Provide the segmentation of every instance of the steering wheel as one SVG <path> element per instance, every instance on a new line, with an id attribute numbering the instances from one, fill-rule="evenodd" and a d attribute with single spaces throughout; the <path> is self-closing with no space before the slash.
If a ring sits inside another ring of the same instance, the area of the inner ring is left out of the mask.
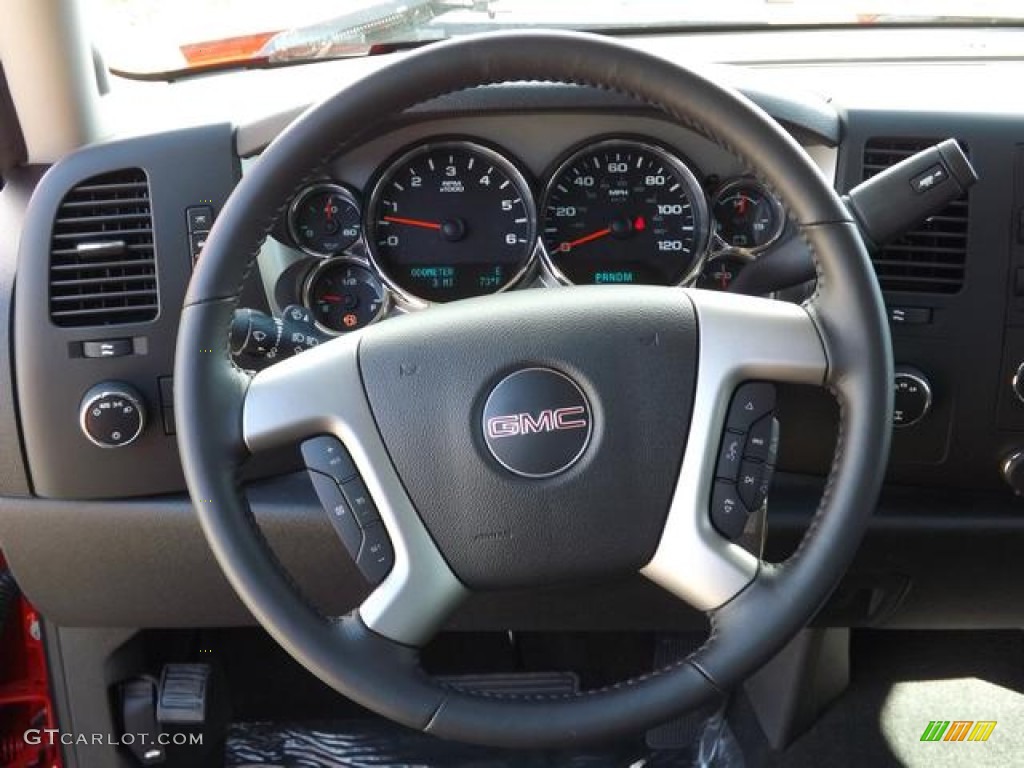
<path id="1" fill-rule="evenodd" d="M 387 718 L 442 737 L 497 746 L 562 746 L 638 732 L 715 698 L 759 668 L 809 621 L 845 571 L 877 499 L 890 442 L 893 363 L 883 304 L 864 246 L 842 202 L 796 142 L 746 98 L 697 74 L 612 40 L 575 32 L 490 33 L 425 47 L 370 74 L 306 112 L 275 140 L 237 186 L 213 227 L 189 287 L 179 329 L 175 365 L 177 436 L 189 491 L 211 549 L 233 587 L 261 625 L 308 670 L 340 693 Z M 597 87 L 630 95 L 729 150 L 782 199 L 817 261 L 817 291 L 802 305 L 683 288 L 605 286 L 519 291 L 432 308 L 346 335 L 252 376 L 233 365 L 227 332 L 244 281 L 265 238 L 295 192 L 366 127 L 444 93 L 490 84 L 533 80 Z M 605 688 L 558 697 L 489 695 L 440 684 L 420 669 L 418 652 L 469 592 L 614 578 L 639 572 L 710 617 L 711 634 L 699 650 L 668 666 Z M 248 454 L 315 436 L 332 435 L 346 446 L 378 512 L 394 555 L 390 569 L 357 610 L 341 618 L 323 616 L 304 600 L 264 543 L 238 480 L 238 467 Z M 840 404 L 838 443 L 823 497 L 798 550 L 782 564 L 770 565 L 720 534 L 708 519 L 716 460 L 732 393 L 748 381 L 798 382 L 829 388 Z"/>

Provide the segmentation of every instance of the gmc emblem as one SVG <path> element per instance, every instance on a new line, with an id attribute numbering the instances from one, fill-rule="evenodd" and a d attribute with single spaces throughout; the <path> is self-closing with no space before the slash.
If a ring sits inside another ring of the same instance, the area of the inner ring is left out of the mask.
<path id="1" fill-rule="evenodd" d="M 535 433 L 541 433 L 582 429 L 587 429 L 589 425 L 586 416 L 586 409 L 581 405 L 561 408 L 543 410 L 536 414 L 522 413 L 492 417 L 486 420 L 486 430 L 488 437 L 495 439 Z"/>

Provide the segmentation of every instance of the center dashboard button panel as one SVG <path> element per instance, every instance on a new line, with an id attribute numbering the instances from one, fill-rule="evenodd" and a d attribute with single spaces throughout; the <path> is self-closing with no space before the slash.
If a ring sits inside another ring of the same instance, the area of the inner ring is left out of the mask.
<path id="1" fill-rule="evenodd" d="M 301 452 L 315 491 L 343 545 L 369 583 L 375 585 L 381 582 L 394 564 L 394 550 L 376 507 L 347 450 L 339 440 L 331 436 L 320 436 L 303 441 Z"/>
<path id="2" fill-rule="evenodd" d="M 774 415 L 776 392 L 774 384 L 767 382 L 747 382 L 737 389 L 730 404 L 715 471 L 715 479 L 710 502 L 710 516 L 712 524 L 719 533 L 731 541 L 740 538 L 750 515 L 760 509 L 766 499 L 774 471 L 778 448 L 779 424 Z"/>

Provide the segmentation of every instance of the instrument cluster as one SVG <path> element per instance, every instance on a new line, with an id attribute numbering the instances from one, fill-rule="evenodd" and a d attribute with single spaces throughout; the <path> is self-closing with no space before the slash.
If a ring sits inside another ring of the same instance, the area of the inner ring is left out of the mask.
<path id="1" fill-rule="evenodd" d="M 320 260 L 304 279 L 303 300 L 318 325 L 329 333 L 344 333 L 364 326 L 385 315 L 391 306 L 407 309 L 505 291 L 537 278 L 548 285 L 615 284 L 691 285 L 724 291 L 744 266 L 781 237 L 787 220 L 780 202 L 753 177 L 703 178 L 690 162 L 662 143 L 642 137 L 612 136 L 592 140 L 567 152 L 535 187 L 520 161 L 497 146 L 468 137 L 430 139 L 407 147 L 382 165 L 363 193 L 330 180 L 316 183 L 298 192 L 288 211 L 287 236 L 295 247 Z"/>

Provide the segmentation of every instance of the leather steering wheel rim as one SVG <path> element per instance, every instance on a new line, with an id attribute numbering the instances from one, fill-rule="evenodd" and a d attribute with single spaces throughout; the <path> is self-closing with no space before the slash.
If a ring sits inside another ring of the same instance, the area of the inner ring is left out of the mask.
<path id="1" fill-rule="evenodd" d="M 882 299 L 867 255 L 845 206 L 796 142 L 763 112 L 740 95 L 686 69 L 617 42 L 586 34 L 557 32 L 516 32 L 474 36 L 427 47 L 386 65 L 306 112 L 274 141 L 242 179 L 216 221 L 193 276 L 181 317 L 175 363 L 177 437 L 189 491 L 210 547 L 234 589 L 255 617 L 290 654 L 327 684 L 353 700 L 397 722 L 443 737 L 498 746 L 568 745 L 636 732 L 697 706 L 735 685 L 778 651 L 810 619 L 838 581 L 856 550 L 880 488 L 890 439 L 893 363 Z M 231 361 L 227 331 L 245 279 L 265 238 L 295 192 L 366 127 L 440 95 L 483 85 L 528 79 L 598 87 L 630 95 L 729 150 L 780 197 L 815 256 L 818 289 L 803 308 L 818 334 L 826 363 L 820 381 L 840 402 L 840 424 L 836 452 L 821 504 L 797 552 L 778 567 L 762 563 L 753 578 L 723 605 L 708 606 L 712 634 L 698 651 L 672 665 L 610 687 L 569 697 L 498 697 L 460 691 L 436 683 L 419 668 L 417 649 L 370 630 L 359 612 L 337 619 L 323 617 L 301 597 L 263 540 L 238 481 L 238 468 L 250 451 L 243 415 L 253 379 Z"/>

